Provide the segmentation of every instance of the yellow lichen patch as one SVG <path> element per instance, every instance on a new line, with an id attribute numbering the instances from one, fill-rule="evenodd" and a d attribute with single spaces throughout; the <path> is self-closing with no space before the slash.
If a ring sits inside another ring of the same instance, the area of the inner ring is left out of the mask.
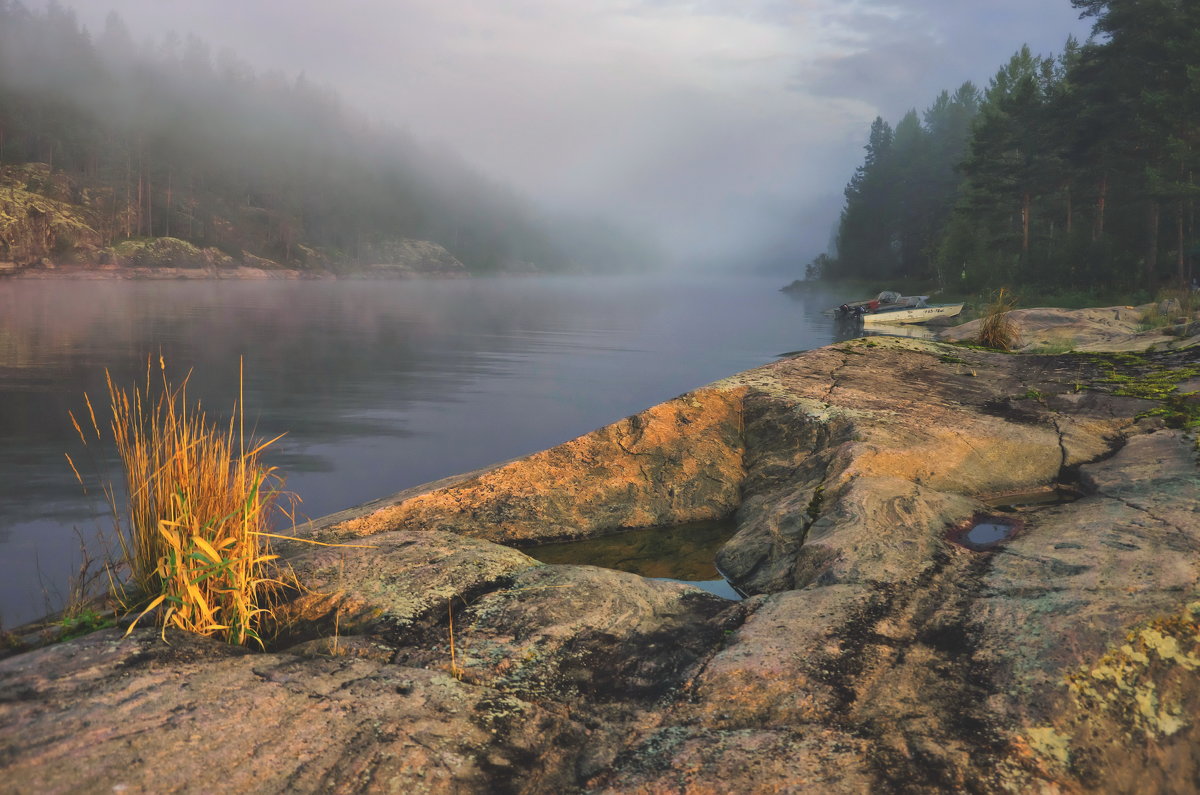
<path id="1" fill-rule="evenodd" d="M 1154 628 L 1146 628 L 1140 633 L 1140 637 L 1146 648 L 1153 651 L 1162 659 L 1179 665 L 1188 670 L 1194 670 L 1200 663 L 1200 659 L 1194 654 L 1182 652 L 1178 638 L 1171 635 L 1166 635 Z"/>
<path id="2" fill-rule="evenodd" d="M 1130 732 L 1140 733 L 1150 737 L 1169 737 L 1188 725 L 1182 701 L 1197 697 L 1195 677 L 1190 675 L 1200 664 L 1200 629 L 1195 620 L 1194 605 L 1189 605 L 1180 615 L 1156 619 L 1135 627 L 1127 634 L 1126 641 L 1104 655 L 1093 665 L 1070 674 L 1067 681 L 1070 692 L 1084 714 L 1096 711 L 1105 713 Z"/>
<path id="3" fill-rule="evenodd" d="M 1200 745 L 1200 727 L 1188 717 L 1200 710 L 1200 679 L 1195 673 L 1200 644 L 1200 628 L 1195 621 L 1199 604 L 1190 604 L 1176 615 L 1165 616 L 1130 626 L 1123 639 L 1090 664 L 1066 675 L 1067 702 L 1050 725 L 1026 729 L 1014 742 L 1014 749 L 1028 748 L 1034 758 L 1013 757 L 1014 765 L 1039 779 L 1054 781 L 1065 775 L 1089 789 L 1099 787 L 1107 791 L 1181 791 L 1182 782 L 1189 781 L 1193 749 Z"/>
<path id="4" fill-rule="evenodd" d="M 1032 727 L 1024 732 L 1024 739 L 1032 750 L 1039 755 L 1053 760 L 1064 766 L 1068 765 L 1070 761 L 1070 738 L 1060 733 L 1052 727 Z"/>

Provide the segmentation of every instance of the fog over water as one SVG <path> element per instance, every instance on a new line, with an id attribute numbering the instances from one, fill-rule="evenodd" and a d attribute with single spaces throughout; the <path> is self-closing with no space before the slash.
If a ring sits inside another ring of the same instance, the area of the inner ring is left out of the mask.
<path id="1" fill-rule="evenodd" d="M 825 248 L 842 204 L 842 189 L 859 162 L 872 118 L 893 119 L 969 79 L 981 86 L 1023 42 L 1039 52 L 1059 51 L 1069 32 L 1085 39 L 1089 29 L 1066 0 L 1016 0 L 965 3 L 951 0 L 522 0 L 498 4 L 466 0 L 356 0 L 346 3 L 305 0 L 170 2 L 159 0 L 90 0 L 73 4 L 82 22 L 99 32 L 111 10 L 120 15 L 138 40 L 178 48 L 189 33 L 207 40 L 215 57 L 227 47 L 254 67 L 333 86 L 352 106 L 373 118 L 400 125 L 425 142 L 452 150 L 473 165 L 555 211 L 603 214 L 659 239 L 672 262 L 739 268 L 767 263 L 796 269 Z M 174 31 L 174 45 L 161 38 Z"/>

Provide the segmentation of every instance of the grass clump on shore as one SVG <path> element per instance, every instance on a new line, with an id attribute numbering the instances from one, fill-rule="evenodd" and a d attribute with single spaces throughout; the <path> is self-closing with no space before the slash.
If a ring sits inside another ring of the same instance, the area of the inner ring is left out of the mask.
<path id="1" fill-rule="evenodd" d="M 1016 347 L 1018 340 L 1016 326 L 1008 315 L 1016 306 L 1016 300 L 1006 288 L 1002 288 L 996 293 L 992 302 L 987 308 L 980 327 L 977 341 L 981 346 L 1002 351 L 1009 351 Z"/>
<path id="2" fill-rule="evenodd" d="M 186 377 L 177 387 L 170 384 L 162 357 L 156 377 L 148 360 L 145 384 L 126 391 L 107 380 L 112 417 L 111 428 L 125 477 L 128 499 L 127 523 L 116 522 L 123 562 L 128 566 L 129 585 L 117 588 L 117 577 L 109 575 L 122 612 L 141 611 L 129 629 L 150 612 L 158 625 L 206 636 L 218 636 L 232 644 L 263 643 L 259 630 L 270 615 L 270 600 L 282 583 L 272 574 L 270 545 L 272 517 L 282 509 L 282 479 L 262 462 L 262 452 L 280 437 L 267 442 L 246 441 L 241 394 L 227 429 L 210 422 L 198 402 L 188 402 Z M 88 409 L 97 440 L 102 435 L 88 400 Z M 114 492 L 108 488 L 109 502 L 117 516 Z M 87 445 L 87 438 L 72 414 L 76 429 Z"/>

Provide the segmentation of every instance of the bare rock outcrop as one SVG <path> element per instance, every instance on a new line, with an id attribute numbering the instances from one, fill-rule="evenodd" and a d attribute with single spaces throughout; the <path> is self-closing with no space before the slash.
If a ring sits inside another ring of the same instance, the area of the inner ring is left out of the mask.
<path id="1" fill-rule="evenodd" d="M 1151 346 L 1163 348 L 1181 348 L 1200 343 L 1200 330 L 1185 317 L 1181 325 L 1150 329 L 1142 328 L 1143 319 L 1153 305 L 1138 307 L 1120 306 L 1074 310 L 1055 308 L 1035 308 L 1014 310 L 1008 313 L 1019 340 L 1019 351 L 1034 352 L 1049 349 L 1100 352 L 1118 352 L 1141 351 Z M 951 342 L 972 341 L 978 337 L 982 320 L 975 320 L 940 331 L 938 339 Z"/>
<path id="2" fill-rule="evenodd" d="M 581 732 L 562 708 L 547 709 L 495 691 L 461 683 L 444 672 L 410 668 L 378 660 L 347 656 L 262 655 L 243 652 L 214 641 L 174 637 L 168 647 L 151 630 L 138 630 L 127 640 L 113 629 L 8 660 L 0 677 L 0 724 L 5 727 L 0 753 L 4 792 L 297 792 L 421 792 L 490 791 L 516 776 L 547 791 L 571 785 L 571 751 L 542 746 L 547 734 L 557 730 Z"/>
<path id="3" fill-rule="evenodd" d="M 260 791 L 573 792 L 1181 791 L 1200 777 L 1200 509 L 1195 440 L 1182 430 L 1193 407 L 1176 386 L 1200 378 L 1195 348 L 1125 358 L 1096 355 L 1013 356 L 913 340 L 875 339 L 833 345 L 734 376 L 548 451 L 395 496 L 304 530 L 315 538 L 353 546 L 286 549 L 302 588 L 279 607 L 287 628 L 266 653 L 248 653 L 170 634 L 171 647 L 142 630 L 126 641 L 114 630 L 0 660 L 0 790 L 138 790 L 248 788 Z M 722 569 L 750 598 L 733 603 L 683 584 L 586 566 L 544 566 L 513 546 L 733 513 L 738 532 L 717 555 Z M 999 540 L 969 544 L 968 529 L 983 519 L 1007 529 Z M 1018 495 L 1056 485 L 1069 496 L 1038 507 Z"/>

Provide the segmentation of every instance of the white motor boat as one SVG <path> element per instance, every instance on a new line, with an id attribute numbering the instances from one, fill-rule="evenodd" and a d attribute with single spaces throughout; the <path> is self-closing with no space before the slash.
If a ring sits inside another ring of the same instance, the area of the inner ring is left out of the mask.
<path id="1" fill-rule="evenodd" d="M 957 316 L 962 311 L 964 304 L 928 304 L 928 296 L 903 296 L 893 291 L 883 291 L 875 299 L 844 304 L 829 312 L 841 319 L 860 319 L 865 324 L 904 324 L 921 323 L 937 318 Z"/>

